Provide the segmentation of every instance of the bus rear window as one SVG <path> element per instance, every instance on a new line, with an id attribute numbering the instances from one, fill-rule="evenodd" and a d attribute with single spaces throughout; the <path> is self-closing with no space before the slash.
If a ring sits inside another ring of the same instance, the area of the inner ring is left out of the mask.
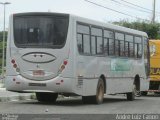
<path id="1" fill-rule="evenodd" d="M 47 47 L 56 48 L 61 48 L 64 46 L 66 39 L 68 30 L 69 18 L 70 17 L 61 17 L 54 15 L 32 15 L 17 15 L 19 16 L 14 16 L 14 37 L 15 45 L 18 47 L 29 47 L 27 48 L 34 47 L 44 47 L 49 48 Z"/>

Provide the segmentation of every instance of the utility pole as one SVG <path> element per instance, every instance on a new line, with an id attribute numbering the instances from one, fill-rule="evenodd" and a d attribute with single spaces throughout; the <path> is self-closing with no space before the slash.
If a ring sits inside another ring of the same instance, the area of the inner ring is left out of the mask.
<path id="1" fill-rule="evenodd" d="M 155 9 L 156 5 L 155 7 L 156 3 L 156 0 L 153 0 L 153 8 L 152 19 L 152 23 L 155 23 Z"/>

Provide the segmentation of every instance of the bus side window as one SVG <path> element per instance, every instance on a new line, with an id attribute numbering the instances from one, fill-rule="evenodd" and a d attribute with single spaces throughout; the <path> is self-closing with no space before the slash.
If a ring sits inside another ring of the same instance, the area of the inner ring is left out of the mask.
<path id="1" fill-rule="evenodd" d="M 90 30 L 89 26 L 85 25 L 77 24 L 77 45 L 79 53 L 84 54 L 90 55 L 91 53 L 91 49 L 90 46 L 91 48 L 90 43 Z"/>
<path id="2" fill-rule="evenodd" d="M 103 35 L 104 39 L 104 55 L 113 55 L 114 53 L 114 33 L 112 31 L 104 30 L 104 37 Z"/>
<path id="3" fill-rule="evenodd" d="M 99 55 L 103 54 L 103 47 L 102 34 L 102 29 L 93 27 L 91 29 L 91 39 L 92 37 L 91 41 L 91 43 L 93 39 L 93 41 L 96 45 L 95 44 L 96 49 L 95 50 L 96 50 L 96 54 Z M 94 49 L 94 47 L 92 48 L 93 50 L 92 49 L 93 53 L 91 54 L 95 54 L 94 51 L 95 53 Z M 95 46 L 93 44 L 92 42 L 92 46 Z"/>
<path id="4" fill-rule="evenodd" d="M 124 56 L 124 34 L 116 32 L 115 35 L 115 54 L 118 56 Z"/>
<path id="5" fill-rule="evenodd" d="M 92 55 L 95 55 L 96 53 L 96 39 L 93 35 L 91 38 L 91 51 Z"/>
<path id="6" fill-rule="evenodd" d="M 133 42 L 133 35 L 127 35 L 126 33 L 125 38 L 125 56 L 128 57 L 134 57 L 134 53 Z"/>
<path id="7" fill-rule="evenodd" d="M 142 56 L 142 38 L 140 37 L 135 37 L 135 57 L 137 58 L 141 58 Z"/>
<path id="8" fill-rule="evenodd" d="M 77 38 L 78 48 L 79 53 L 83 53 L 83 41 L 82 36 L 83 38 L 82 34 L 77 34 Z"/>
<path id="9" fill-rule="evenodd" d="M 84 54 L 90 54 L 91 53 L 90 50 L 90 36 L 88 35 L 84 35 L 83 38 L 83 50 Z"/>
<path id="10" fill-rule="evenodd" d="M 114 49 L 114 37 L 113 39 L 109 39 L 109 55 L 114 55 L 115 51 L 114 53 L 115 50 Z"/>

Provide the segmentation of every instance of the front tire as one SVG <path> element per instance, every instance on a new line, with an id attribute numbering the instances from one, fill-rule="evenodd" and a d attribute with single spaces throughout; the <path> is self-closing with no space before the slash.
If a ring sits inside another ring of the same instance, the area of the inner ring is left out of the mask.
<path id="1" fill-rule="evenodd" d="M 55 102 L 58 96 L 58 93 L 47 93 L 40 92 L 36 93 L 37 100 L 40 102 Z"/>

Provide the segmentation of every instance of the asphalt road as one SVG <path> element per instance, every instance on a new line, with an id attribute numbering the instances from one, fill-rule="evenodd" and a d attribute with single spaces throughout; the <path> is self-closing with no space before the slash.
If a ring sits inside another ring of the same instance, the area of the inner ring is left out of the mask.
<path id="1" fill-rule="evenodd" d="M 105 95 L 104 103 L 99 105 L 89 104 L 83 104 L 81 100 L 81 97 L 73 98 L 69 98 L 57 99 L 59 100 L 55 103 L 41 103 L 35 100 L 19 101 L 4 102 L 0 102 L 0 113 L 5 113 L 24 114 L 45 114 L 43 113 L 52 114 L 114 114 L 123 113 L 127 114 L 138 113 L 159 113 L 160 115 L 160 95 L 150 95 L 146 97 L 137 97 L 136 100 L 132 101 L 127 101 L 125 96 L 121 95 L 109 96 L 108 94 L 106 97 Z"/>
<path id="2" fill-rule="evenodd" d="M 137 97 L 136 100 L 132 101 L 128 101 L 126 100 L 126 96 L 122 95 L 118 95 L 112 96 L 107 95 L 106 97 L 105 95 L 104 103 L 99 105 L 89 104 L 83 104 L 81 100 L 81 97 L 72 98 L 68 98 L 58 99 L 59 100 L 55 103 L 50 104 L 45 103 L 41 103 L 35 100 L 17 101 L 5 102 L 1 102 L 0 105 L 0 113 L 3 114 L 38 114 L 40 115 L 49 114 L 92 114 L 92 118 L 94 115 L 95 114 L 127 114 L 160 114 L 160 95 L 150 95 L 146 97 Z M 160 116 L 157 118 L 160 119 Z M 55 119 L 58 120 L 62 120 L 60 119 Z M 136 119 L 131 119 L 134 120 Z"/>

